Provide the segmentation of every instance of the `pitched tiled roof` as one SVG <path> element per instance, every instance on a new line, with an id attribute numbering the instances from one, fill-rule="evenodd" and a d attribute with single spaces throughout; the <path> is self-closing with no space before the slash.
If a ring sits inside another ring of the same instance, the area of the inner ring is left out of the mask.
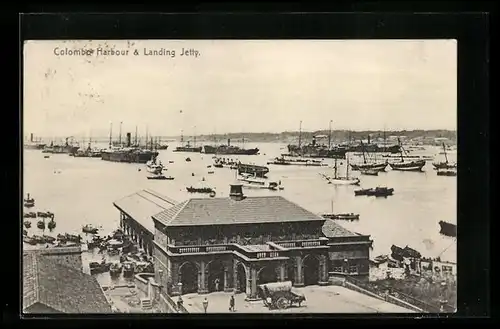
<path id="1" fill-rule="evenodd" d="M 348 230 L 341 226 L 333 220 L 331 219 L 326 219 L 322 229 L 323 234 L 328 238 L 341 237 L 357 236 L 359 235 L 355 233 Z"/>
<path id="2" fill-rule="evenodd" d="M 225 225 L 230 224 L 242 224 L 284 222 L 311 221 L 324 221 L 325 219 L 280 196 L 264 196 L 260 197 L 248 197 L 240 201 L 236 201 L 229 198 L 195 198 L 180 203 L 153 216 L 153 218 L 167 226 Z"/>
<path id="3" fill-rule="evenodd" d="M 113 203 L 116 207 L 127 214 L 152 233 L 154 233 L 154 225 L 152 217 L 154 215 L 177 204 L 177 202 L 151 190 L 143 190 L 118 200 Z"/>
<path id="4" fill-rule="evenodd" d="M 34 304 L 39 303 L 63 313 L 111 313 L 111 307 L 107 300 L 96 279 L 92 276 L 67 266 L 62 265 L 47 257 L 31 252 L 27 251 L 23 253 L 23 310 L 25 310 Z"/>

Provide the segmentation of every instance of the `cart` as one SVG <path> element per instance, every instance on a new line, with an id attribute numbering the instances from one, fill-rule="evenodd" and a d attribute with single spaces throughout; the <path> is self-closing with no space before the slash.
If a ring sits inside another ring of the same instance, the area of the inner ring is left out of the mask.
<path id="1" fill-rule="evenodd" d="M 264 305 L 270 309 L 285 309 L 292 306 L 296 302 L 300 308 L 302 302 L 306 300 L 305 296 L 300 292 L 292 287 L 292 281 L 287 281 L 285 282 L 277 282 L 264 284 L 258 286 L 258 292 L 261 298 L 263 299 Z"/>

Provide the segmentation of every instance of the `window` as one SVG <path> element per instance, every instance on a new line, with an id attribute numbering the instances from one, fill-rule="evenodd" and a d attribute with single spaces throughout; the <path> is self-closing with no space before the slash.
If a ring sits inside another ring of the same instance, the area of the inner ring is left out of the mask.
<path id="1" fill-rule="evenodd" d="M 443 272 L 447 272 L 451 273 L 453 269 L 452 266 L 448 266 L 444 265 L 442 266 L 442 270 Z"/>
<path id="2" fill-rule="evenodd" d="M 330 271 L 332 272 L 341 273 L 343 272 L 342 261 L 343 260 L 331 260 L 330 267 Z"/>
<path id="3" fill-rule="evenodd" d="M 349 274 L 358 274 L 358 266 L 356 265 L 353 265 L 349 266 Z"/>

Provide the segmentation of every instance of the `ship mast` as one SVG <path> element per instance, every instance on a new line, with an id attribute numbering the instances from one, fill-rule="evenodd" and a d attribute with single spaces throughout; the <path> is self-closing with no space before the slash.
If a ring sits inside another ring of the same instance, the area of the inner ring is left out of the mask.
<path id="1" fill-rule="evenodd" d="M 136 124 L 135 134 L 135 138 L 134 145 L 136 148 L 138 145 L 138 128 Z"/>
<path id="2" fill-rule="evenodd" d="M 109 140 L 109 147 L 112 148 L 112 129 L 113 125 L 111 121 L 110 125 L 110 129 Z"/>
<path id="3" fill-rule="evenodd" d="M 299 134 L 298 147 L 300 151 L 301 143 L 301 137 L 302 129 L 301 131 L 302 127 L 302 121 L 300 121 L 299 126 Z"/>
<path id="4" fill-rule="evenodd" d="M 448 163 L 448 159 L 447 156 L 445 143 L 443 141 L 443 146 L 444 154 L 446 162 L 447 163 Z"/>
<path id="5" fill-rule="evenodd" d="M 362 140 L 361 139 L 361 144 L 363 159 L 364 163 L 366 164 L 365 148 Z"/>
<path id="6" fill-rule="evenodd" d="M 329 128 L 328 143 L 328 148 L 330 151 L 331 147 L 332 127 L 332 120 L 330 120 L 329 124 Z"/>
<path id="7" fill-rule="evenodd" d="M 196 147 L 196 126 L 194 126 L 193 129 L 193 147 Z"/>
<path id="8" fill-rule="evenodd" d="M 349 157 L 347 154 L 346 159 L 346 178 L 349 179 Z"/>
<path id="9" fill-rule="evenodd" d="M 145 145 L 146 150 L 148 146 L 148 140 L 149 136 L 148 125 L 146 125 L 146 130 Z"/>
<path id="10" fill-rule="evenodd" d="M 184 140 L 183 135 L 183 131 L 181 128 L 181 144 L 182 144 Z"/>
<path id="11" fill-rule="evenodd" d="M 337 176 L 337 158 L 335 158 L 334 165 L 334 179 L 335 179 L 339 178 Z"/>
<path id="12" fill-rule="evenodd" d="M 119 143 L 120 147 L 123 147 L 122 142 L 122 122 L 123 124 L 122 120 L 120 123 L 119 130 Z"/>

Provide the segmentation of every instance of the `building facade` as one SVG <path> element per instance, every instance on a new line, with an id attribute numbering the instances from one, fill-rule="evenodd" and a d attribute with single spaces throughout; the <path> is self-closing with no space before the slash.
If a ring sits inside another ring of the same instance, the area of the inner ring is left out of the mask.
<path id="1" fill-rule="evenodd" d="M 290 281 L 297 287 L 308 285 L 328 285 L 330 281 L 347 275 L 361 278 L 368 278 L 369 266 L 368 262 L 371 243 L 369 237 L 348 231 L 331 220 L 327 220 L 304 209 L 280 196 L 258 197 L 244 197 L 240 184 L 233 184 L 228 198 L 210 198 L 191 199 L 174 205 L 153 216 L 154 234 L 155 281 L 160 283 L 169 295 L 193 293 L 207 293 L 215 291 L 228 291 L 244 292 L 250 300 L 258 297 L 258 285 L 279 281 Z"/>

